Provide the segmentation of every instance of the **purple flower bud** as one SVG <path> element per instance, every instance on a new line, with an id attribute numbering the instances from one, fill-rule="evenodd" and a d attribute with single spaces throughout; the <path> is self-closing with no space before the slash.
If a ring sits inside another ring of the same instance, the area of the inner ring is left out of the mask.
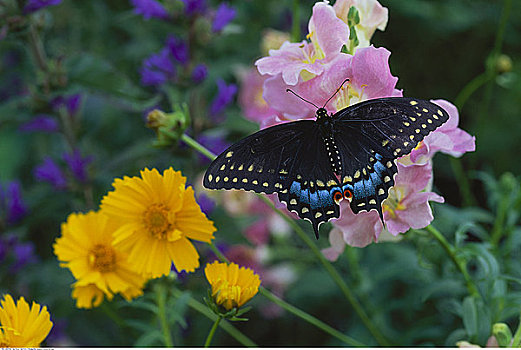
<path id="1" fill-rule="evenodd" d="M 207 76 L 208 72 L 208 70 L 205 64 L 197 64 L 193 69 L 191 75 L 192 80 L 196 83 L 199 83 L 205 80 Z"/>
<path id="2" fill-rule="evenodd" d="M 59 125 L 55 118 L 48 115 L 42 114 L 36 116 L 27 122 L 22 124 L 19 128 L 20 131 L 27 132 L 42 131 L 40 132 L 51 133 L 59 131 Z"/>
<path id="3" fill-rule="evenodd" d="M 210 113 L 214 116 L 218 114 L 224 110 L 232 101 L 237 91 L 237 86 L 234 84 L 226 85 L 225 81 L 221 79 L 217 80 L 218 89 L 218 93 L 215 99 L 214 99 L 210 108 Z"/>
<path id="4" fill-rule="evenodd" d="M 64 107 L 66 108 L 69 115 L 74 115 L 78 112 L 79 106 L 81 102 L 81 95 L 79 94 L 72 94 L 74 95 L 64 96 L 59 96 L 53 99 L 50 103 L 52 107 L 57 112 L 60 108 Z"/>
<path id="5" fill-rule="evenodd" d="M 93 157 L 89 156 L 84 158 L 83 159 L 79 150 L 75 150 L 71 155 L 67 153 L 63 154 L 63 158 L 67 164 L 70 170 L 79 181 L 85 183 L 88 179 L 86 169 L 87 165 L 93 161 Z"/>
<path id="6" fill-rule="evenodd" d="M 204 0 L 182 0 L 185 5 L 185 14 L 189 16 L 191 16 L 197 14 L 203 14 L 206 10 L 206 1 Z"/>
<path id="7" fill-rule="evenodd" d="M 215 15 L 212 25 L 212 31 L 217 32 L 221 31 L 227 24 L 235 18 L 236 14 L 236 10 L 232 7 L 225 3 L 221 3 L 218 8 Z"/>
<path id="8" fill-rule="evenodd" d="M 174 59 L 183 64 L 187 63 L 189 58 L 189 54 L 188 47 L 185 42 L 185 41 L 180 38 L 176 37 L 177 36 L 170 35 L 167 40 L 167 45 Z"/>
<path id="9" fill-rule="evenodd" d="M 149 20 L 150 18 L 167 19 L 170 17 L 167 11 L 161 3 L 155 0 L 130 0 L 131 4 L 135 7 L 134 12 L 143 16 L 145 20 Z"/>
<path id="10" fill-rule="evenodd" d="M 143 85 L 148 86 L 159 86 L 174 78 L 175 78 L 175 67 L 170 54 L 170 50 L 165 46 L 159 53 L 151 55 L 143 61 L 141 72 L 141 80 Z"/>
<path id="11" fill-rule="evenodd" d="M 28 0 L 25 6 L 24 7 L 23 12 L 24 14 L 28 14 L 39 10 L 45 7 L 56 5 L 60 4 L 62 0 Z"/>
<path id="12" fill-rule="evenodd" d="M 46 157 L 43 162 L 43 163 L 37 166 L 34 171 L 34 176 L 38 181 L 47 182 L 53 185 L 57 189 L 62 189 L 66 188 L 67 184 L 66 179 L 63 173 L 56 163 L 49 157 Z"/>

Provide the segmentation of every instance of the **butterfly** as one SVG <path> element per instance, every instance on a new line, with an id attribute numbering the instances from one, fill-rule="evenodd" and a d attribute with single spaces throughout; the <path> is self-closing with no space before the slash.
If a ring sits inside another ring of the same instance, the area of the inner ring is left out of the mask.
<path id="1" fill-rule="evenodd" d="M 268 194 L 277 193 L 279 200 L 300 217 L 311 222 L 317 239 L 319 238 L 319 225 L 340 216 L 340 200 L 348 200 L 354 213 L 376 209 L 383 224 L 382 202 L 388 197 L 389 190 L 394 184 L 394 177 L 397 172 L 396 159 L 412 151 L 424 137 L 447 121 L 450 116 L 442 107 L 425 100 L 402 97 L 394 97 L 371 99 L 352 105 L 337 112 L 329 114 L 324 107 L 319 107 L 297 95 L 301 99 L 316 106 L 316 120 L 299 120 L 276 125 L 259 131 L 242 139 L 228 148 L 211 163 L 204 176 L 203 185 L 209 189 L 240 189 Z"/>

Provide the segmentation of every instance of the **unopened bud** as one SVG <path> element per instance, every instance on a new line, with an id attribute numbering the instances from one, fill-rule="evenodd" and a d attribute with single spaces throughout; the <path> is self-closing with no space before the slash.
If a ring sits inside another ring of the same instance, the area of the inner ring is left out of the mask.
<path id="1" fill-rule="evenodd" d="M 511 343 L 512 339 L 512 333 L 508 325 L 504 323 L 497 323 L 493 325 L 492 329 L 492 333 L 496 339 L 498 343 L 499 347 L 509 347 Z"/>

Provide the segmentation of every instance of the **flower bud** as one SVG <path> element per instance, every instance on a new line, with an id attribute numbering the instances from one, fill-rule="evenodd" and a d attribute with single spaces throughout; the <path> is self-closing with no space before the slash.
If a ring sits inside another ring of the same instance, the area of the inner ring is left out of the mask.
<path id="1" fill-rule="evenodd" d="M 173 113 L 166 113 L 158 109 L 151 110 L 147 116 L 147 121 L 146 126 L 154 130 L 157 135 L 157 139 L 155 143 L 156 146 L 161 147 L 168 146 L 178 141 L 181 137 L 188 125 L 189 119 L 188 109 L 185 104 L 180 107 L 176 107 Z"/>
<path id="2" fill-rule="evenodd" d="M 510 329 L 508 325 L 504 323 L 497 323 L 493 325 L 492 329 L 492 333 L 496 339 L 498 343 L 499 347 L 509 347 L 512 340 L 512 334 Z"/>

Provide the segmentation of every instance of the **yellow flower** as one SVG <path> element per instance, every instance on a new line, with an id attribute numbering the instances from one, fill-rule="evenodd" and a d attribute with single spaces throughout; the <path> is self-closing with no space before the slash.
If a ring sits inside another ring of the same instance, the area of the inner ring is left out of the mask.
<path id="1" fill-rule="evenodd" d="M 99 306 L 102 302 L 105 295 L 109 301 L 112 300 L 113 296 L 112 292 L 105 293 L 94 284 L 80 285 L 79 286 L 76 282 L 73 286 L 72 296 L 76 301 L 76 307 L 88 309 Z"/>
<path id="2" fill-rule="evenodd" d="M 261 282 L 258 275 L 248 268 L 240 267 L 234 263 L 229 264 L 216 262 L 206 265 L 205 272 L 206 277 L 212 288 L 212 295 L 217 305 L 222 305 L 225 309 L 230 310 L 235 307 L 240 307 L 252 298 L 258 291 Z"/>
<path id="3" fill-rule="evenodd" d="M 145 276 L 158 277 L 169 274 L 173 262 L 178 271 L 193 272 L 199 265 L 199 256 L 195 248 L 189 239 L 210 243 L 216 230 L 212 221 L 208 220 L 196 202 L 192 187 L 185 187 L 186 178 L 181 173 L 169 168 L 162 175 L 155 169 L 141 171 L 141 177 L 126 177 L 113 181 L 114 191 L 108 193 L 102 200 L 101 209 L 108 216 L 119 221 L 120 227 L 114 234 L 116 247 L 129 253 L 129 260 L 137 271 Z"/>
<path id="4" fill-rule="evenodd" d="M 19 298 L 16 305 L 11 295 L 7 294 L 0 303 L 0 347 L 4 348 L 9 347 L 39 347 L 41 343 L 48 335 L 53 325 L 50 319 L 50 315 L 45 306 L 41 307 L 38 303 L 33 302 L 31 308 L 22 296 Z"/>
<path id="5" fill-rule="evenodd" d="M 92 299 L 95 299 L 94 306 L 98 306 L 104 297 L 99 295 L 99 290 L 111 300 L 113 293 L 122 293 L 124 297 L 129 289 L 141 290 L 146 280 L 131 268 L 126 254 L 116 249 L 113 245 L 113 233 L 119 227 L 113 222 L 109 221 L 105 215 L 99 212 L 90 212 L 86 214 L 70 214 L 66 222 L 62 224 L 62 236 L 55 241 L 54 252 L 61 263 L 61 267 L 68 267 L 77 281 L 74 285 L 73 297 L 77 299 L 77 307 L 92 307 Z"/>

